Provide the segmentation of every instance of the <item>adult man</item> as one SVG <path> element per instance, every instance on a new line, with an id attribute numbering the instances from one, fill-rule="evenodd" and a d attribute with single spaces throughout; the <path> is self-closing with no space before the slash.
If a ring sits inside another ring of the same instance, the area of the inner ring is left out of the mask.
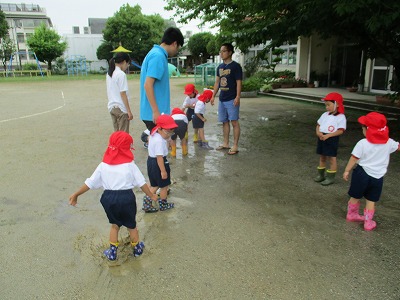
<path id="1" fill-rule="evenodd" d="M 164 33 L 160 45 L 154 45 L 152 49 L 147 54 L 142 64 L 140 82 L 140 117 L 150 132 L 155 126 L 155 121 L 160 114 L 170 114 L 170 87 L 169 83 L 168 56 L 172 57 L 177 54 L 181 46 L 183 46 L 184 40 L 182 33 L 178 28 L 170 27 Z"/>
<path id="2" fill-rule="evenodd" d="M 232 60 L 232 56 L 234 52 L 233 44 L 228 43 L 223 43 L 220 49 L 220 56 L 223 61 L 218 67 L 214 88 L 214 93 L 210 103 L 214 105 L 215 96 L 220 88 L 218 112 L 218 121 L 223 123 L 223 144 L 216 148 L 218 150 L 229 149 L 228 154 L 233 155 L 239 153 L 238 145 L 240 134 L 239 115 L 240 101 L 240 97 L 242 85 L 242 69 L 239 63 Z M 231 122 L 233 129 L 233 146 L 229 147 L 230 126 Z"/>

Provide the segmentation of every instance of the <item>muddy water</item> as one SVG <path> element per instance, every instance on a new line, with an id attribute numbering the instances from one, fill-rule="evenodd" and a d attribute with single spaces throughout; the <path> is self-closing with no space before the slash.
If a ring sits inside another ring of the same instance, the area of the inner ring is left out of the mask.
<path id="1" fill-rule="evenodd" d="M 224 151 L 203 151 L 190 142 L 189 157 L 182 158 L 179 148 L 176 159 L 170 159 L 174 183 L 170 198 L 177 205 L 174 210 L 152 214 L 137 213 L 138 227 L 146 246 L 145 254 L 139 258 L 131 257 L 127 231 L 121 230 L 118 262 L 110 265 L 100 255 L 107 245 L 109 225 L 99 201 L 101 191 L 90 191 L 81 197 L 77 208 L 67 206 L 68 196 L 90 175 L 101 159 L 112 127 L 106 106 L 104 82 L 99 81 L 65 82 L 25 84 L 1 84 L 0 115 L 1 152 L 0 239 L 2 299 L 111 299 L 117 297 L 155 299 L 398 299 L 400 295 L 398 284 L 400 278 L 399 235 L 398 227 L 400 223 L 397 176 L 400 166 L 399 154 L 393 156 L 376 216 L 378 227 L 375 232 L 363 232 L 361 224 L 345 223 L 348 184 L 338 177 L 334 186 L 322 187 L 312 181 L 318 159 L 315 153 L 315 122 L 322 112 L 322 106 L 269 98 L 242 99 L 241 114 L 242 133 L 239 154 L 231 156 Z M 362 136 L 356 120 L 360 113 L 348 110 L 348 130 L 342 138 L 338 158 L 339 169 L 343 170 L 354 144 Z M 146 153 L 140 142 L 140 134 L 144 127 L 138 119 L 138 83 L 131 81 L 130 88 L 134 94 L 132 134 L 136 142 L 135 160 L 145 175 Z M 205 134 L 211 146 L 217 147 L 222 140 L 222 127 L 217 123 L 216 107 L 207 106 Z M 172 79 L 173 106 L 181 106 L 183 87 L 190 79 Z M 138 207 L 143 193 L 136 191 Z"/>

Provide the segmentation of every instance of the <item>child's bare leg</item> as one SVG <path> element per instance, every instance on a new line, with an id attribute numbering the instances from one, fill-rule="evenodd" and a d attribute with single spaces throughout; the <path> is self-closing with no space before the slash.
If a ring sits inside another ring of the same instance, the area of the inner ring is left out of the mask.
<path id="1" fill-rule="evenodd" d="M 319 168 L 325 168 L 326 166 L 326 156 L 320 155 L 319 164 Z"/>
<path id="2" fill-rule="evenodd" d="M 168 186 L 165 187 L 161 188 L 160 189 L 160 198 L 163 199 L 167 199 L 168 191 Z"/>
<path id="3" fill-rule="evenodd" d="M 198 135 L 200 140 L 204 142 L 205 142 L 204 128 L 199 128 L 198 131 Z"/>
<path id="4" fill-rule="evenodd" d="M 120 227 L 119 228 L 116 224 L 112 224 L 110 230 L 110 243 L 117 244 L 118 242 L 118 235 Z"/>
<path id="5" fill-rule="evenodd" d="M 358 204 L 360 201 L 360 199 L 355 198 L 351 197 L 349 200 L 350 203 L 353 204 Z"/>
<path id="6" fill-rule="evenodd" d="M 337 171 L 337 158 L 335 157 L 331 157 L 329 158 L 330 164 L 330 170 L 333 171 Z"/>
<path id="7" fill-rule="evenodd" d="M 374 212 L 375 208 L 375 202 L 367 200 L 366 201 L 366 207 L 364 207 L 368 210 L 373 210 Z"/>
<path id="8" fill-rule="evenodd" d="M 137 228 L 131 229 L 128 228 L 128 231 L 130 235 L 130 239 L 132 244 L 137 244 L 139 240 L 139 234 Z"/>

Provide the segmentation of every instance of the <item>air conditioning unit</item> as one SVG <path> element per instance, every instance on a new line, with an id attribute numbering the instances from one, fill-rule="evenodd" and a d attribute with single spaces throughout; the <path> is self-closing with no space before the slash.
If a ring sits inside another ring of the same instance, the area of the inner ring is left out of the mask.
<path id="1" fill-rule="evenodd" d="M 80 34 L 80 30 L 79 26 L 74 26 L 72 27 L 73 33 L 74 34 Z"/>
<path id="2" fill-rule="evenodd" d="M 84 32 L 84 34 L 90 34 L 90 27 L 86 26 L 84 28 L 83 26 Z"/>

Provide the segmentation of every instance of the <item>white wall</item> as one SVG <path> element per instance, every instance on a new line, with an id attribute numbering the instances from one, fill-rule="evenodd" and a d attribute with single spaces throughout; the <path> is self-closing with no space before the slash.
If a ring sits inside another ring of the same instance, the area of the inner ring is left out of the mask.
<path id="1" fill-rule="evenodd" d="M 96 54 L 97 49 L 103 41 L 103 37 L 102 34 L 67 34 L 63 36 L 65 41 L 68 43 L 68 47 L 64 54 L 65 58 L 76 55 L 84 56 L 87 61 L 94 61 L 91 64 L 91 70 L 100 70 L 100 67 L 108 68 L 107 62 L 104 60 L 98 60 Z"/>

